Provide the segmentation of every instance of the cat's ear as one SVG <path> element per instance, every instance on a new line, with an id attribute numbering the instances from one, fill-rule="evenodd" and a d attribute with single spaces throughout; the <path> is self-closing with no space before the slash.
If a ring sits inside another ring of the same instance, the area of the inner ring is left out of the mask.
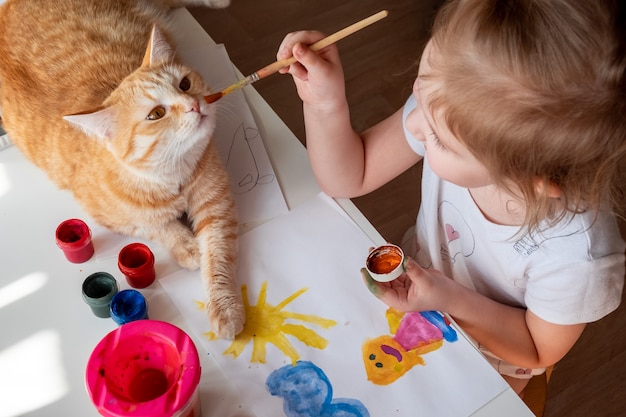
<path id="1" fill-rule="evenodd" d="M 156 25 L 153 25 L 149 42 L 143 59 L 142 66 L 143 67 L 149 66 L 155 64 L 172 61 L 174 59 L 175 53 L 173 49 L 162 32 L 158 29 Z"/>
<path id="2" fill-rule="evenodd" d="M 63 116 L 63 118 L 86 133 L 89 136 L 96 137 L 102 140 L 107 140 L 113 137 L 115 129 L 116 113 L 112 106 L 92 112 Z"/>

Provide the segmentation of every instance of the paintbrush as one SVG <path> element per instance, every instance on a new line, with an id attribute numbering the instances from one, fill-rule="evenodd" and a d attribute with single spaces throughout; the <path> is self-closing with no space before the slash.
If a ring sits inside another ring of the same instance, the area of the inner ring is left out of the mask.
<path id="1" fill-rule="evenodd" d="M 207 103 L 212 103 L 218 100 L 224 96 L 232 92 L 242 88 L 279 71 L 279 70 L 288 66 L 296 62 L 295 57 L 289 58 L 277 61 L 259 70 L 219 92 L 203 97 Z M 317 52 L 326 47 L 366 27 L 388 16 L 388 10 L 384 10 L 349 26 L 333 34 L 328 36 L 313 44 L 309 47 L 312 51 Z"/>

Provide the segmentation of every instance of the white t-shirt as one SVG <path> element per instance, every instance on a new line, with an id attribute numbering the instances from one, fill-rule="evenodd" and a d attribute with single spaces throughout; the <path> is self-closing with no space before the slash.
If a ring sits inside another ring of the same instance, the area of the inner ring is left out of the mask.
<path id="1" fill-rule="evenodd" d="M 412 136 L 404 126 L 407 142 L 417 154 L 424 156 L 422 179 L 422 199 L 414 233 L 419 250 L 408 253 L 423 267 L 439 270 L 463 285 L 504 304 L 527 308 L 545 321 L 561 325 L 594 322 L 615 310 L 620 305 L 625 273 L 625 245 L 613 215 L 601 213 L 593 223 L 593 212 L 572 215 L 536 236 L 517 235 L 518 227 L 497 225 L 487 220 L 476 205 L 467 189 L 440 179 L 430 168 L 423 144 Z M 412 95 L 404 106 L 403 123 L 410 111 L 416 107 L 416 100 Z"/>

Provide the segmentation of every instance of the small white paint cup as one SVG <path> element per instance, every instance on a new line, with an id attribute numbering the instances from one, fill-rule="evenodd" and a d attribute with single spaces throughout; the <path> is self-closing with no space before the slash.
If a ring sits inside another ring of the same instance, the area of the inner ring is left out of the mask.
<path id="1" fill-rule="evenodd" d="M 369 254 L 366 261 L 366 268 L 372 278 L 377 281 L 382 282 L 389 282 L 401 276 L 404 271 L 403 265 L 404 259 L 404 253 L 400 247 L 392 244 L 387 244 L 374 248 Z"/>

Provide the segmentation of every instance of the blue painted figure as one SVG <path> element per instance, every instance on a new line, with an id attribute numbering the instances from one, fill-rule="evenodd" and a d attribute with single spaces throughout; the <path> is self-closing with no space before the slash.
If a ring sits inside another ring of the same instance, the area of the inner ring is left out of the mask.
<path id="1" fill-rule="evenodd" d="M 307 361 L 298 361 L 294 366 L 288 365 L 273 371 L 266 380 L 266 387 L 272 395 L 284 398 L 283 408 L 286 417 L 369 417 L 369 412 L 359 400 L 342 398 L 332 399 L 333 393 L 331 383 L 323 371 L 311 362 Z"/>

